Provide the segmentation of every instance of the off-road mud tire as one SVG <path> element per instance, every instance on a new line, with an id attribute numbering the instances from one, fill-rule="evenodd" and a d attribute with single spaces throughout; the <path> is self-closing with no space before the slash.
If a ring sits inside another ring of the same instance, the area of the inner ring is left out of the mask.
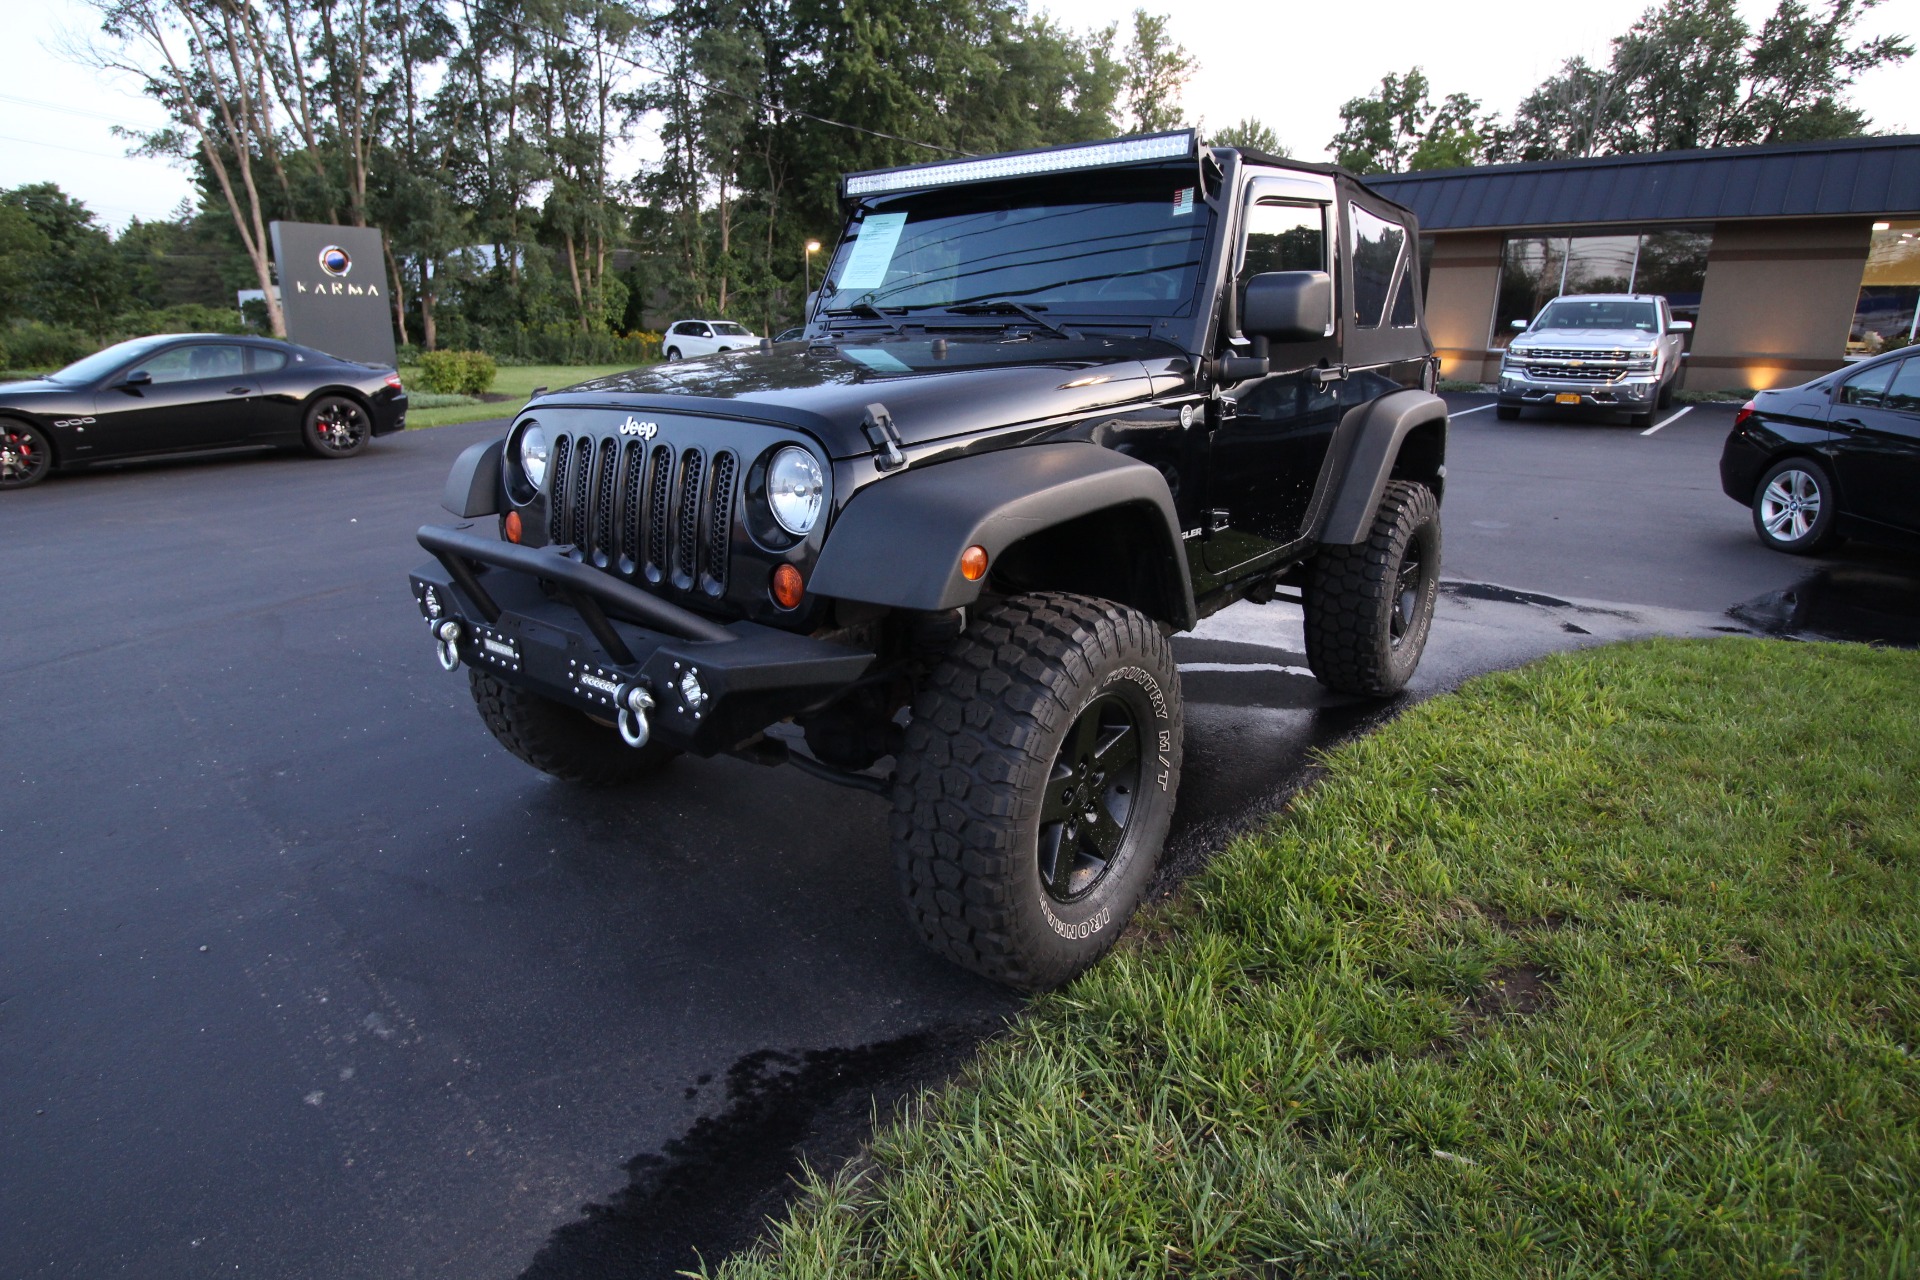
<path id="1" fill-rule="evenodd" d="M 626 745 L 614 727 L 600 724 L 580 712 L 504 682 L 480 670 L 468 668 L 470 691 L 485 724 L 507 750 L 530 766 L 557 778 L 584 786 L 603 787 L 629 783 L 658 772 L 679 753 L 655 741 L 637 750 Z"/>
<path id="2" fill-rule="evenodd" d="M 932 949 L 966 968 L 1020 990 L 1044 990 L 1060 985 L 1094 964 L 1116 941 L 1151 882 L 1174 807 L 1182 759 L 1182 716 L 1177 666 L 1168 637 L 1144 614 L 1109 602 L 1065 593 L 1035 593 L 980 607 L 917 692 L 896 773 L 891 835 L 897 874 L 910 921 Z M 1139 732 L 1141 750 L 1133 803 L 1114 857 L 1082 896 L 1061 901 L 1042 882 L 1039 845 L 1043 804 L 1072 729 L 1107 698 L 1118 698 Z"/>
<path id="3" fill-rule="evenodd" d="M 1371 697 L 1391 696 L 1403 689 L 1417 667 L 1430 629 L 1439 583 L 1441 543 L 1438 504 L 1431 490 L 1417 482 L 1393 481 L 1387 484 L 1366 541 L 1351 546 L 1335 545 L 1323 548 L 1315 558 L 1305 601 L 1305 638 L 1309 667 L 1320 682 L 1336 692 Z M 1400 571 L 1412 547 L 1418 552 L 1418 595 L 1396 641 L 1393 622 L 1401 593 Z"/>

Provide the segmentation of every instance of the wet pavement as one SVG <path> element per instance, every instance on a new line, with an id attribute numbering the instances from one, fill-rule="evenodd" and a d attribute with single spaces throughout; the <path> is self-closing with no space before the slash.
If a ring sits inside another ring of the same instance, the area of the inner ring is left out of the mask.
<path id="1" fill-rule="evenodd" d="M 618 793 L 583 793 L 537 776 L 497 748 L 475 717 L 462 678 L 438 671 L 407 595 L 405 575 L 453 454 L 494 427 L 406 433 L 345 464 L 275 457 L 142 467 L 57 479 L 0 501 L 7 666 L 0 713 L 0 1276 L 660 1276 L 746 1242 L 783 1197 L 799 1152 L 826 1169 L 856 1152 L 870 1114 L 951 1071 L 1019 1002 L 922 951 L 895 905 L 881 800 L 736 761 L 682 761 L 656 781 Z M 1714 464 L 1732 409 L 1701 408 L 1648 437 L 1623 426 L 1456 418 L 1445 512 L 1447 585 L 1414 696 L 1557 649 L 1649 634 L 1810 634 L 1914 643 L 1920 620 L 1920 561 L 1856 546 L 1810 561 L 1759 548 L 1743 509 L 1719 494 Z M 1305 673 L 1296 605 L 1229 609 L 1177 644 L 1189 706 L 1187 764 L 1162 890 L 1310 777 L 1312 752 L 1376 725 L 1396 708 L 1328 697 Z"/>

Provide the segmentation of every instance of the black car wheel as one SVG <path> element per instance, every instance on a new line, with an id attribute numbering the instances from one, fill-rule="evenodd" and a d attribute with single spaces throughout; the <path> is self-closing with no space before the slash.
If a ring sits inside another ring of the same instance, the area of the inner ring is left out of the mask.
<path id="1" fill-rule="evenodd" d="M 1320 682 L 1336 692 L 1378 697 L 1400 692 L 1418 666 L 1430 628 L 1439 585 L 1441 535 L 1437 500 L 1427 486 L 1395 480 L 1387 485 L 1366 542 L 1350 546 L 1328 545 L 1316 556 L 1305 600 L 1305 639 L 1309 667 Z"/>
<path id="2" fill-rule="evenodd" d="M 1832 480 L 1822 465 L 1809 458 L 1795 457 L 1776 462 L 1760 479 L 1751 504 L 1756 532 L 1765 545 L 1788 554 L 1809 554 L 1823 549 L 1835 542 L 1836 505 Z"/>
<path id="3" fill-rule="evenodd" d="M 896 868 L 909 915 L 928 946 L 969 969 L 1016 988 L 1039 991 L 1064 983 L 1095 962 L 1121 933 L 1149 884 L 1171 819 L 1181 766 L 1182 721 L 1177 666 L 1169 642 L 1150 618 L 1123 606 L 1076 595 L 1036 592 L 978 611 L 917 694 L 895 777 L 893 839 Z"/>
<path id="4" fill-rule="evenodd" d="M 342 458 L 355 455 L 363 449 L 370 436 L 370 424 L 366 411 L 355 401 L 343 396 L 323 396 L 310 407 L 305 418 L 304 441 L 310 452 L 322 458 Z"/>
<path id="5" fill-rule="evenodd" d="M 41 481 L 51 469 L 52 454 L 45 436 L 31 424 L 14 421 L 0 421 L 0 489 L 23 488 Z"/>

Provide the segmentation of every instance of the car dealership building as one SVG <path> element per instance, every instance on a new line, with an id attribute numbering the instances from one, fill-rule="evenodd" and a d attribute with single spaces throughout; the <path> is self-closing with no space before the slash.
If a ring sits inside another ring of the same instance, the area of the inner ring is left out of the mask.
<path id="1" fill-rule="evenodd" d="M 1694 321 L 1685 385 L 1693 389 L 1760 388 L 1800 383 L 1852 359 L 1920 340 L 1920 136 L 1899 136 L 1437 170 L 1367 178 L 1368 185 L 1414 210 L 1420 219 L 1427 322 L 1447 377 L 1492 383 L 1514 319 L 1530 320 L 1549 299 L 1564 293 L 1640 292 L 1664 294 L 1677 317 Z"/>

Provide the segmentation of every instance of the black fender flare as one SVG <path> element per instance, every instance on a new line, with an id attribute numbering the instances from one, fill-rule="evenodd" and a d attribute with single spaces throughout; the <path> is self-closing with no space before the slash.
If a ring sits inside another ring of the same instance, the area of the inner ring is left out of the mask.
<path id="1" fill-rule="evenodd" d="M 1352 545 L 1365 541 L 1402 445 L 1412 431 L 1433 422 L 1446 423 L 1449 409 L 1441 398 L 1425 391 L 1406 389 L 1383 396 L 1356 412 L 1362 415 L 1318 540 L 1327 544 Z"/>
<path id="2" fill-rule="evenodd" d="M 494 440 L 478 442 L 465 448 L 455 460 L 443 489 L 442 507 L 458 517 L 469 518 L 498 514 L 502 506 L 504 445 L 506 440 L 504 436 Z"/>
<path id="3" fill-rule="evenodd" d="M 963 578 L 958 564 L 965 548 L 977 544 L 987 551 L 990 565 L 1021 540 L 1077 518 L 1128 507 L 1138 509 L 1167 559 L 1174 588 L 1158 610 L 1160 620 L 1186 630 L 1197 621 L 1191 578 L 1179 531 L 1178 516 L 1165 478 L 1155 467 L 1089 442 L 1063 442 L 1010 448 L 913 469 L 871 482 L 852 498 L 831 527 L 807 588 L 811 594 L 913 610 L 934 611 L 963 607 L 977 600 L 983 585 Z"/>

